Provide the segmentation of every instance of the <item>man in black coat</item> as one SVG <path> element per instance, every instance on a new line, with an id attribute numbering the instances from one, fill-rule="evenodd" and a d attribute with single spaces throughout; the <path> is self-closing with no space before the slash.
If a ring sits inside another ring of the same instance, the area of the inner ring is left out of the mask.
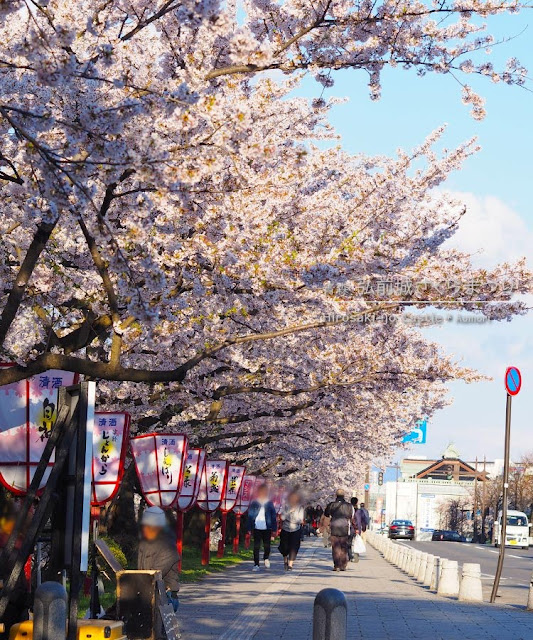
<path id="1" fill-rule="evenodd" d="M 345 571 L 349 560 L 348 556 L 351 524 L 354 514 L 354 510 L 351 504 L 345 501 L 345 491 L 338 488 L 335 501 L 327 505 L 324 515 L 331 518 L 330 526 L 331 532 L 330 540 L 332 545 L 332 552 L 334 567 L 334 571 Z"/>

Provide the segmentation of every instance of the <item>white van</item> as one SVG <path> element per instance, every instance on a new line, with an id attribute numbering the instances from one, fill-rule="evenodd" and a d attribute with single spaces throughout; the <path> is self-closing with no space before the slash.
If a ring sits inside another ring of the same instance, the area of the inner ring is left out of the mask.
<path id="1" fill-rule="evenodd" d="M 506 539 L 506 546 L 520 547 L 527 550 L 529 546 L 529 534 L 531 525 L 526 514 L 522 512 L 514 510 L 507 510 L 507 516 Z M 497 521 L 494 523 L 493 534 L 493 540 L 494 546 L 498 547 L 501 542 L 501 529 L 502 513 L 500 510 Z"/>

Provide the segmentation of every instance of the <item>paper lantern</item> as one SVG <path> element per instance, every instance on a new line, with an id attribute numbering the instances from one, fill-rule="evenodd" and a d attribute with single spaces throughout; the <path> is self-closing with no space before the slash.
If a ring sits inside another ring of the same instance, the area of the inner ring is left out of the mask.
<path id="1" fill-rule="evenodd" d="M 242 515 L 247 512 L 253 498 L 256 481 L 256 477 L 254 476 L 245 475 L 242 482 L 241 490 L 234 508 L 234 512 L 238 515 Z"/>
<path id="2" fill-rule="evenodd" d="M 195 505 L 198 495 L 206 454 L 204 449 L 194 448 L 190 448 L 188 453 L 184 468 L 183 478 L 176 505 L 177 509 L 183 512 L 189 510 Z"/>
<path id="3" fill-rule="evenodd" d="M 51 433 L 57 417 L 58 393 L 60 387 L 75 384 L 78 378 L 77 374 L 58 370 L 50 370 L 33 377 L 0 387 L 0 481 L 9 491 L 22 496 L 26 493 Z M 46 484 L 55 458 L 53 453 L 40 485 L 41 490 Z M 13 366 L 11 363 L 0 366 Z"/>
<path id="4" fill-rule="evenodd" d="M 197 503 L 200 508 L 205 511 L 210 512 L 216 511 L 220 506 L 225 493 L 227 477 L 227 463 L 223 460 L 206 460 L 203 472 L 201 476 L 201 480 Z"/>
<path id="5" fill-rule="evenodd" d="M 221 510 L 226 513 L 230 511 L 235 507 L 241 488 L 246 469 L 244 466 L 232 465 L 228 465 L 226 488 L 221 504 Z"/>
<path id="6" fill-rule="evenodd" d="M 179 489 L 182 484 L 183 471 L 186 458 L 187 440 L 185 434 L 169 434 L 153 433 L 137 437 L 130 440 L 134 460 L 144 498 L 150 506 L 157 506 L 165 509 L 173 506 L 177 499 Z"/>
<path id="7" fill-rule="evenodd" d="M 95 412 L 93 439 L 93 459 L 92 466 L 93 478 L 91 502 L 93 506 L 101 506 L 113 499 L 119 488 L 124 472 L 124 464 L 130 425 L 130 417 L 129 413 L 103 412 Z"/>

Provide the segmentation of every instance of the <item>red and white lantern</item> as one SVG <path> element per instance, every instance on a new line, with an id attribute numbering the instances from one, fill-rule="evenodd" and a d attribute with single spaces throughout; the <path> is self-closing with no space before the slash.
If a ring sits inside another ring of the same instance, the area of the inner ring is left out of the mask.
<path id="1" fill-rule="evenodd" d="M 206 454 L 204 449 L 194 448 L 190 448 L 187 457 L 185 464 L 182 482 L 177 501 L 176 507 L 179 511 L 184 512 L 189 510 L 195 505 L 198 495 L 203 471 L 205 463 Z"/>
<path id="2" fill-rule="evenodd" d="M 253 498 L 256 481 L 256 477 L 254 476 L 245 475 L 242 482 L 241 490 L 234 508 L 234 512 L 238 515 L 243 515 L 247 512 Z"/>
<path id="3" fill-rule="evenodd" d="M 193 507 L 196 503 L 205 462 L 206 454 L 204 449 L 194 448 L 188 449 L 187 459 L 185 463 L 182 483 L 177 500 L 176 509 L 176 532 L 177 548 L 179 555 L 178 570 L 182 570 L 183 541 L 184 513 Z"/>
<path id="4" fill-rule="evenodd" d="M 206 460 L 201 478 L 200 488 L 197 500 L 198 506 L 204 511 L 209 512 L 213 512 L 220 508 L 225 492 L 227 477 L 227 462 L 223 460 Z"/>
<path id="5" fill-rule="evenodd" d="M 233 552 L 234 554 L 238 553 L 240 536 L 241 520 L 242 516 L 247 512 L 253 498 L 256 481 L 256 477 L 254 476 L 245 475 L 242 481 L 240 492 L 233 510 L 236 515 L 236 531 L 233 543 Z"/>
<path id="6" fill-rule="evenodd" d="M 222 517 L 221 520 L 221 538 L 218 549 L 218 557 L 224 556 L 227 521 L 227 513 L 234 508 L 239 495 L 246 468 L 244 466 L 232 465 L 228 465 L 228 476 L 226 484 L 226 489 L 221 504 Z"/>
<path id="7" fill-rule="evenodd" d="M 149 505 L 167 509 L 173 507 L 177 500 L 179 490 L 182 484 L 183 472 L 186 458 L 187 440 L 185 434 L 169 434 L 153 433 L 136 437 L 130 440 L 134 460 L 144 498 Z"/>
<path id="8" fill-rule="evenodd" d="M 209 564 L 210 554 L 210 543 L 211 513 L 219 508 L 225 493 L 227 478 L 227 462 L 223 460 L 206 460 L 201 478 L 200 488 L 197 500 L 198 505 L 206 514 L 204 536 L 204 540 L 202 548 L 202 564 L 205 565 Z"/>
<path id="9" fill-rule="evenodd" d="M 124 472 L 124 463 L 130 426 L 130 417 L 129 413 L 104 412 L 95 412 L 93 436 L 93 456 L 92 469 L 93 473 L 92 496 L 91 502 L 93 506 L 101 506 L 113 499 L 119 488 Z"/>
<path id="10" fill-rule="evenodd" d="M 78 378 L 77 374 L 59 370 L 50 370 L 31 378 L 0 387 L 0 482 L 10 491 L 17 495 L 25 495 L 33 478 L 35 469 L 39 463 L 57 417 L 58 393 L 60 387 L 75 384 Z M 41 489 L 45 486 L 55 459 L 53 454 L 40 485 Z M 14 366 L 8 363 L 0 366 Z"/>

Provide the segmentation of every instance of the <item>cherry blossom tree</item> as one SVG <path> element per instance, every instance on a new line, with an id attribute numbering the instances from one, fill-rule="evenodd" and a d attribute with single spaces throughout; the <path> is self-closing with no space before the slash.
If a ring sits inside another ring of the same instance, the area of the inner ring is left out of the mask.
<path id="1" fill-rule="evenodd" d="M 264 472 L 293 475 L 317 484 L 334 473 L 339 482 L 353 482 L 371 456 L 384 455 L 420 415 L 430 415 L 444 405 L 447 379 L 475 380 L 477 374 L 460 367 L 406 323 L 406 309 L 465 309 L 498 321 L 527 310 L 515 295 L 529 291 L 532 276 L 524 263 L 499 265 L 491 271 L 472 268 L 469 257 L 446 247 L 465 210 L 438 186 L 477 149 L 474 140 L 439 156 L 433 149 L 444 131 L 438 130 L 410 154 L 400 150 L 395 158 L 351 156 L 340 148 L 327 116 L 335 100 L 295 98 L 295 90 L 307 72 L 328 88 L 337 69 L 350 68 L 368 73 L 371 98 L 379 97 L 381 72 L 386 66 L 462 76 L 469 72 L 520 86 L 526 72 L 514 58 L 502 71 L 476 59 L 493 41 L 478 18 L 521 8 L 516 2 L 470 1 L 446 4 L 341 2 L 247 2 L 238 11 L 233 3 L 126 0 L 77 2 L 28 0 L 0 3 L 0 251 L 0 348 L 4 359 L 18 364 L 0 371 L 1 385 L 53 368 L 66 369 L 99 380 L 100 402 L 133 411 L 137 428 L 186 428 L 192 440 Z M 483 101 L 464 83 L 463 100 L 472 105 L 474 117 L 483 117 Z M 385 280 L 399 285 L 383 289 Z"/>

